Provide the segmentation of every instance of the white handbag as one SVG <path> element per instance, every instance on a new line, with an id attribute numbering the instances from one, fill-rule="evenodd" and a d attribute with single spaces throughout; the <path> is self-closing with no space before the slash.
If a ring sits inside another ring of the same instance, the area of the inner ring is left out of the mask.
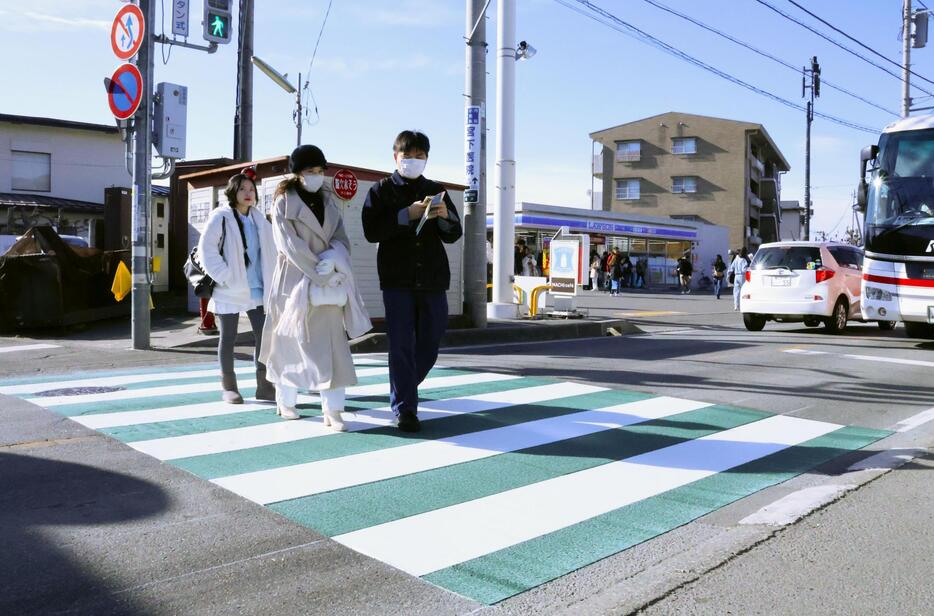
<path id="1" fill-rule="evenodd" d="M 310 302 L 312 306 L 326 306 L 331 305 L 340 307 L 345 305 L 348 301 L 347 291 L 342 283 L 335 286 L 323 286 L 312 283 L 310 286 Z"/>

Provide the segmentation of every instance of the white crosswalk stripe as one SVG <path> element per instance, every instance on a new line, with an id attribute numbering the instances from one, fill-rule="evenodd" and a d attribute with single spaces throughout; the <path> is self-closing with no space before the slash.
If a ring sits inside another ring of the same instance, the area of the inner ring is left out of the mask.
<path id="1" fill-rule="evenodd" d="M 226 477 L 215 480 L 217 484 L 260 504 L 267 504 L 462 463 L 593 433 L 710 406 L 705 403 L 666 397 L 651 399 L 549 418 L 401 447 Z M 526 403 L 535 402 L 534 397 L 523 397 Z"/>
<path id="2" fill-rule="evenodd" d="M 420 576 L 506 548 L 689 483 L 825 434 L 842 426 L 785 416 L 775 416 L 760 421 L 620 461 L 602 465 L 504 492 L 334 537 L 338 542 L 416 576 Z"/>

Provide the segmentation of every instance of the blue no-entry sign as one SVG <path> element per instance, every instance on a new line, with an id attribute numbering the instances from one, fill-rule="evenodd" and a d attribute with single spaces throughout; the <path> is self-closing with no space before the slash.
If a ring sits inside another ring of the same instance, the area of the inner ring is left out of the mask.
<path id="1" fill-rule="evenodd" d="M 142 85 L 143 81 L 140 71 L 133 64 L 124 64 L 116 69 L 107 85 L 108 102 L 113 115 L 120 120 L 125 120 L 133 116 L 141 101 L 143 89 Z"/>

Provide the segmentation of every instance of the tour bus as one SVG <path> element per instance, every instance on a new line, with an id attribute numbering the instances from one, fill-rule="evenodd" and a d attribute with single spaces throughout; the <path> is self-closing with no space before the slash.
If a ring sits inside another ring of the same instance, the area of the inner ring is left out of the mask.
<path id="1" fill-rule="evenodd" d="M 904 321 L 907 335 L 914 338 L 934 338 L 934 114 L 905 118 L 889 125 L 883 130 L 878 144 L 862 148 L 857 203 L 865 214 L 865 255 L 862 272 L 862 316 L 868 320 Z"/>

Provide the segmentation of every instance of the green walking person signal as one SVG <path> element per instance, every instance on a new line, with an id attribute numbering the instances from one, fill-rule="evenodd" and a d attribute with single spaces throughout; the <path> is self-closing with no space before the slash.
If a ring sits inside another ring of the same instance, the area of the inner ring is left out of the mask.
<path id="1" fill-rule="evenodd" d="M 231 38 L 231 28 L 230 28 L 232 17 L 231 4 L 232 0 L 204 0 L 203 38 L 207 41 L 222 44 L 230 43 Z"/>

